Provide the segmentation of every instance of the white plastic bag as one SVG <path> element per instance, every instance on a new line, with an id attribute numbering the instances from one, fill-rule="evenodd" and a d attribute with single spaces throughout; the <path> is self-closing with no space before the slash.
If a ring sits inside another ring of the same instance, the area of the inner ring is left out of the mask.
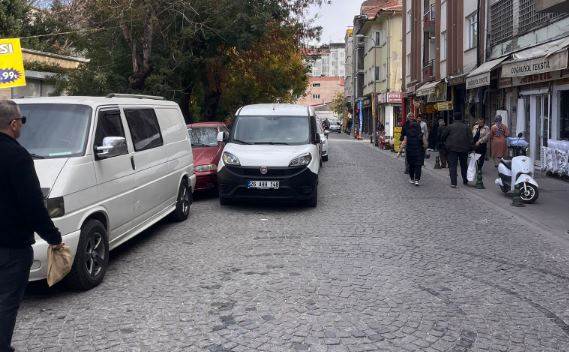
<path id="1" fill-rule="evenodd" d="M 477 162 L 478 160 L 481 156 L 481 154 L 471 153 L 469 156 L 470 159 L 467 174 L 467 179 L 469 182 L 473 182 L 475 180 L 477 171 Z"/>

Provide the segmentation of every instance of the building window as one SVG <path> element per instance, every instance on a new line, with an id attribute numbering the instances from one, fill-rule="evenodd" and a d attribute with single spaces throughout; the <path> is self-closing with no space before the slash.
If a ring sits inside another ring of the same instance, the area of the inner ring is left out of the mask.
<path id="1" fill-rule="evenodd" d="M 447 59 L 447 32 L 445 31 L 441 33 L 440 53 L 441 61 L 443 61 Z"/>
<path id="2" fill-rule="evenodd" d="M 568 14 L 558 13 L 536 12 L 535 7 L 536 0 L 520 0 L 519 9 L 519 25 L 520 23 L 519 32 L 520 35 L 526 33 L 543 26 L 551 22 L 553 22 Z"/>
<path id="3" fill-rule="evenodd" d="M 478 35 L 478 16 L 477 12 L 474 12 L 474 13 L 467 17 L 466 16 L 467 36 L 467 49 L 471 49 L 477 47 Z"/>
<path id="4" fill-rule="evenodd" d="M 379 81 L 380 79 L 380 67 L 375 67 L 375 81 Z"/>
<path id="5" fill-rule="evenodd" d="M 377 31 L 376 33 L 375 31 L 375 44 L 376 46 L 380 46 L 382 43 L 381 38 L 382 40 L 381 36 L 382 38 L 381 33 L 382 35 L 381 31 Z"/>
<path id="6" fill-rule="evenodd" d="M 406 73 L 407 75 L 411 75 L 411 55 L 410 53 L 406 55 Z"/>
<path id="7" fill-rule="evenodd" d="M 505 41 L 512 38 L 513 34 L 513 0 L 502 0 L 491 6 L 490 12 L 491 34 L 491 44 L 494 45 Z"/>
<path id="8" fill-rule="evenodd" d="M 320 94 L 313 94 L 312 97 L 314 99 L 320 99 Z"/>
<path id="9" fill-rule="evenodd" d="M 411 32 L 412 24 L 412 13 L 410 8 L 409 10 L 407 10 L 406 30 L 407 33 Z"/>
<path id="10" fill-rule="evenodd" d="M 312 87 L 319 87 L 322 85 L 319 83 L 314 83 L 313 82 Z"/>

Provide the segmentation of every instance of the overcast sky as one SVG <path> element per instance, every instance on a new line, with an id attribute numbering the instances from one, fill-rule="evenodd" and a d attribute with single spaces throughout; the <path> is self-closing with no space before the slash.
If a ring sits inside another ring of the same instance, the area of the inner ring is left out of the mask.
<path id="1" fill-rule="evenodd" d="M 317 24 L 323 27 L 323 31 L 321 39 L 321 43 L 340 42 L 344 42 L 345 33 L 347 28 L 353 24 L 353 19 L 359 12 L 362 1 L 358 0 L 324 0 L 322 7 L 314 6 L 310 9 L 309 14 L 311 16 L 318 15 Z"/>

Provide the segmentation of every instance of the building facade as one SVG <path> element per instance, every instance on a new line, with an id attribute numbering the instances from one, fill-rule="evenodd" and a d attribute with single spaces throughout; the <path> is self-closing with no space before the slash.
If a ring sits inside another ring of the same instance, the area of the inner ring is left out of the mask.
<path id="1" fill-rule="evenodd" d="M 405 58 L 403 65 L 404 77 L 402 87 L 405 93 L 404 111 L 423 115 L 431 126 L 440 117 L 452 123 L 452 112 L 462 113 L 467 123 L 474 123 L 475 118 L 484 117 L 488 124 L 492 124 L 496 115 L 501 115 L 513 134 L 522 133 L 530 145 L 530 155 L 538 166 L 544 166 L 545 151 L 549 150 L 549 141 L 556 145 L 569 141 L 569 72 L 568 68 L 569 26 L 569 15 L 562 2 L 551 0 L 483 0 L 477 1 L 455 0 L 404 0 L 404 14 L 402 27 L 404 32 L 403 51 Z"/>
<path id="2" fill-rule="evenodd" d="M 363 90 L 364 106 L 371 105 L 370 109 L 365 110 L 367 120 L 372 119 L 371 127 L 377 130 L 379 126 L 384 126 L 387 139 L 393 137 L 393 129 L 397 121 L 401 119 L 401 109 L 402 97 L 401 86 L 402 72 L 401 68 L 402 60 L 402 7 L 400 2 L 382 2 L 374 16 L 368 19 L 359 31 L 361 45 L 364 47 L 364 83 Z"/>

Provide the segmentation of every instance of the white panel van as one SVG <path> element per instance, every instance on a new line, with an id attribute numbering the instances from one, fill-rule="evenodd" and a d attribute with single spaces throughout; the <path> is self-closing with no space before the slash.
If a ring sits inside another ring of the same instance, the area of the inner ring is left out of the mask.
<path id="1" fill-rule="evenodd" d="M 47 97 L 15 100 L 27 120 L 19 141 L 32 155 L 50 216 L 63 235 L 63 240 L 71 249 L 74 256 L 73 270 L 65 280 L 70 286 L 80 289 L 90 289 L 102 281 L 108 265 L 109 251 L 135 236 L 168 215 L 179 222 L 188 218 L 195 182 L 192 151 L 183 116 L 177 103 L 146 96 L 111 95 L 107 97 Z M 30 281 L 45 279 L 47 272 L 47 243 L 36 235 Z"/>
<path id="2" fill-rule="evenodd" d="M 222 133 L 218 134 L 218 141 L 225 141 L 226 143 L 218 169 L 219 199 L 222 205 L 234 200 L 245 199 L 293 199 L 313 207 L 317 207 L 318 195 L 318 177 L 321 164 L 321 142 L 314 110 L 308 106 L 288 104 L 259 104 L 242 107 L 236 114 L 230 135 Z"/>

